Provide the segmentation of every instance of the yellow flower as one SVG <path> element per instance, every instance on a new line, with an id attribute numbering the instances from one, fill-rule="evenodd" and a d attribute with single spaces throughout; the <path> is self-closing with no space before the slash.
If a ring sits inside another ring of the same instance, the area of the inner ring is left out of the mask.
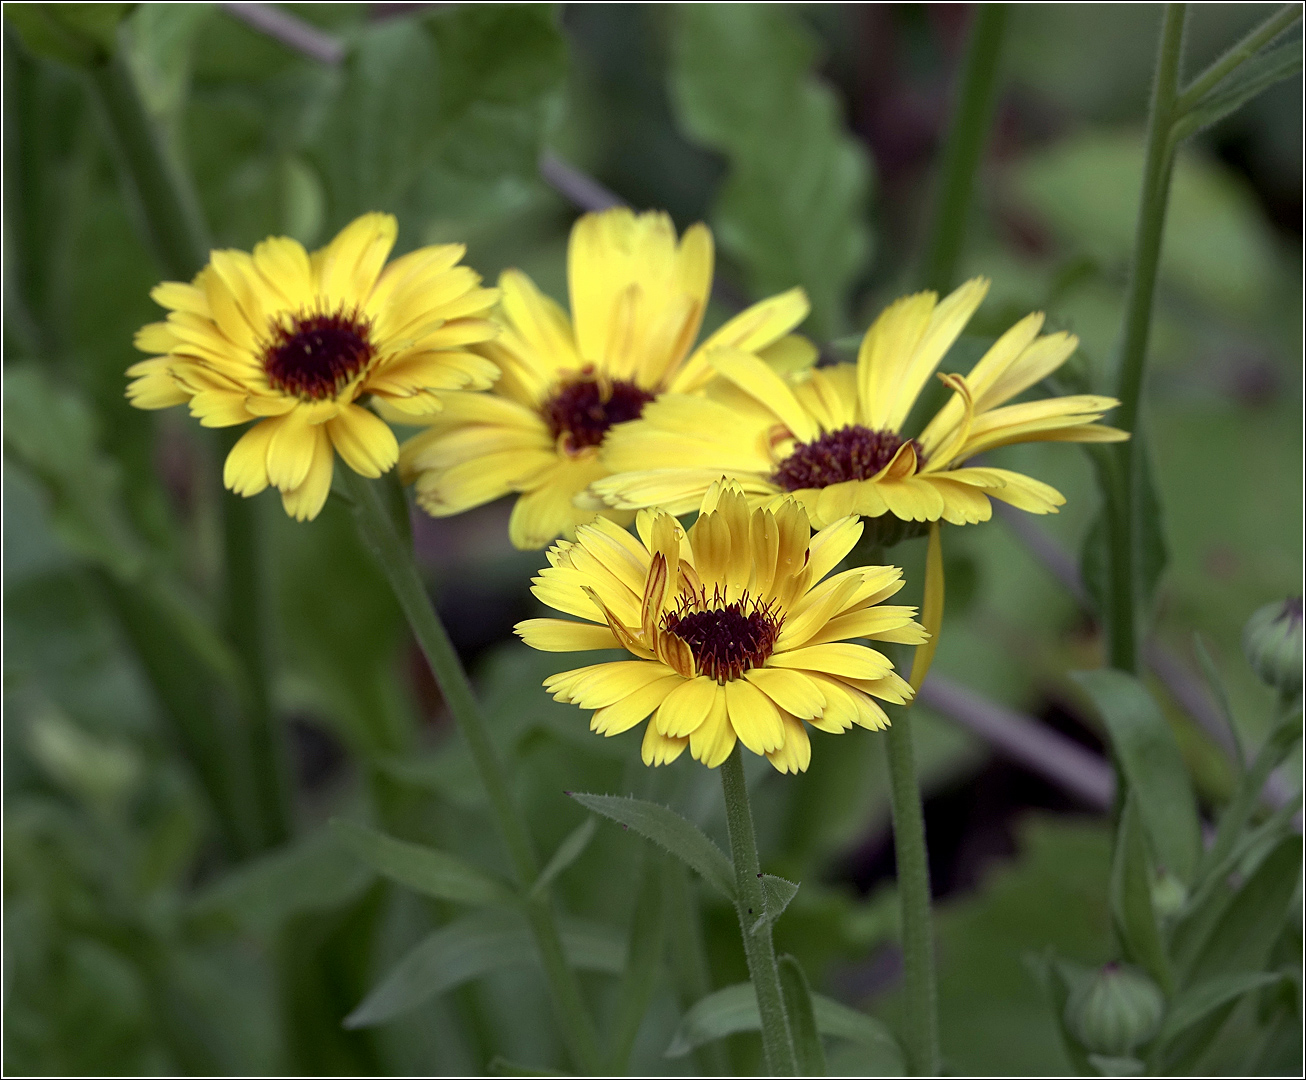
<path id="1" fill-rule="evenodd" d="M 614 507 L 630 510 L 659 504 L 677 515 L 690 511 L 713 480 L 725 474 L 737 480 L 755 505 L 788 492 L 800 501 L 818 527 L 851 514 L 888 521 L 974 523 L 991 517 L 990 495 L 1035 514 L 1054 512 L 1066 500 L 1051 486 L 1008 469 L 959 466 L 970 457 L 998 447 L 1029 441 L 1107 442 L 1128 438 L 1127 433 L 1095 423 L 1118 402 L 1105 396 L 1081 395 L 1005 404 L 1059 367 L 1074 352 L 1078 339 L 1064 332 L 1040 336 L 1043 314 L 1031 314 L 1003 334 L 967 376 L 938 376 L 955 394 L 914 439 L 901 431 L 917 397 L 986 294 L 989 281 L 975 278 L 941 301 L 930 291 L 899 299 L 881 314 L 865 335 L 857 361 L 781 376 L 739 352 L 719 351 L 709 358 L 720 377 L 700 396 L 667 395 L 646 409 L 641 421 L 613 431 L 601 462 L 615 475 L 596 482 L 592 489 Z"/>
<path id="2" fill-rule="evenodd" d="M 502 335 L 480 349 L 504 371 L 491 394 L 447 393 L 444 413 L 423 421 L 430 428 L 405 443 L 399 460 L 405 482 L 416 482 L 416 502 L 435 517 L 450 516 L 513 492 L 520 493 L 510 518 L 510 539 L 519 549 L 538 549 L 603 513 L 626 524 L 631 519 L 593 499 L 574 501 L 595 481 L 609 474 L 599 457 L 611 426 L 634 419 L 663 392 L 693 393 L 714 375 L 706 357 L 712 349 L 726 345 L 761 362 L 790 367 L 811 363 L 816 352 L 808 342 L 788 334 L 808 313 L 806 295 L 798 288 L 757 304 L 729 321 L 692 352 L 709 297 L 714 267 L 711 232 L 700 223 L 689 228 L 679 242 L 668 215 L 617 209 L 582 216 L 571 231 L 568 258 L 571 318 L 518 270 L 508 270 L 500 277 Z"/>
<path id="3" fill-rule="evenodd" d="M 803 506 L 789 497 L 750 512 L 739 486 L 722 482 L 709 487 L 696 522 L 687 532 L 665 511 L 642 510 L 636 520 L 638 540 L 608 519 L 578 528 L 575 542 L 561 541 L 548 552 L 550 565 L 535 580 L 533 591 L 544 604 L 585 621 L 536 618 L 518 624 L 516 631 L 532 648 L 558 652 L 624 648 L 636 659 L 597 664 L 557 674 L 543 684 L 557 699 L 594 710 L 590 728 L 606 737 L 626 731 L 653 714 L 645 732 L 641 756 L 649 766 L 671 762 L 685 750 L 712 769 L 728 758 L 737 740 L 784 772 L 805 771 L 812 754 L 805 724 L 836 734 L 855 724 L 875 731 L 890 721 L 873 698 L 904 704 L 914 693 L 881 652 L 844 639 L 860 638 L 920 645 L 928 636 L 913 619 L 915 608 L 880 605 L 903 586 L 901 569 L 885 566 L 859 567 L 826 577 L 860 539 L 862 523 L 847 516 L 813 535 Z"/>
<path id="4" fill-rule="evenodd" d="M 426 414 L 442 407 L 433 391 L 488 387 L 498 375 L 492 362 L 466 349 L 498 332 L 487 316 L 498 292 L 480 288 L 480 276 L 459 263 L 466 249 L 461 245 L 427 246 L 384 265 L 398 233 L 394 216 L 373 213 L 357 218 L 323 249 L 309 256 L 298 242 L 284 237 L 266 239 L 249 252 L 216 250 L 191 284 L 164 281 L 150 295 L 169 312 L 166 322 L 148 324 L 136 334 L 135 347 L 154 356 L 129 368 L 128 398 L 139 408 L 157 409 L 185 403 L 205 427 L 223 427 L 259 420 L 233 447 L 224 466 L 224 484 L 238 494 L 251 497 L 271 485 L 280 489 L 285 510 L 300 521 L 318 515 L 330 490 L 335 450 L 359 474 L 375 478 L 396 464 L 399 446 L 389 426 L 358 402 L 369 393 L 405 416 Z"/>

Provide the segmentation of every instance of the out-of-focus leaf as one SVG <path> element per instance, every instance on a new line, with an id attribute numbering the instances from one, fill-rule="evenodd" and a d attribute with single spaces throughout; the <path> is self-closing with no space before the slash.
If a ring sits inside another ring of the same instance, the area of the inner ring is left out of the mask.
<path id="1" fill-rule="evenodd" d="M 1242 64 L 1232 75 L 1219 84 L 1177 121 L 1172 132 L 1173 142 L 1178 143 L 1229 116 L 1270 86 L 1301 73 L 1303 60 L 1303 41 L 1299 38 L 1267 51 Z"/>
<path id="2" fill-rule="evenodd" d="M 1240 774 L 1244 773 L 1246 765 L 1241 733 L 1238 725 L 1235 721 L 1227 690 L 1211 655 L 1199 633 L 1193 633 L 1193 647 L 1206 683 L 1216 702 L 1233 741 L 1237 767 Z"/>
<path id="3" fill-rule="evenodd" d="M 1196 799 L 1174 734 L 1143 685 L 1133 676 L 1111 669 L 1071 673 L 1075 681 L 1089 695 L 1106 726 L 1136 805 L 1140 820 L 1157 862 L 1188 885 L 1192 885 L 1201 851 Z"/>
<path id="4" fill-rule="evenodd" d="M 673 44 L 672 93 L 682 125 L 693 139 L 726 154 L 731 170 L 712 216 L 722 250 L 742 264 L 751 293 L 760 297 L 802 284 L 812 301 L 812 327 L 822 339 L 846 332 L 849 290 L 870 255 L 871 236 L 867 221 L 871 168 L 864 149 L 845 130 L 836 97 L 814 76 L 815 43 L 795 14 L 777 5 L 707 4 L 681 6 Z"/>
<path id="5" fill-rule="evenodd" d="M 1281 981 L 1284 977 L 1278 973 L 1256 972 L 1240 972 L 1224 975 L 1219 975 L 1190 986 L 1176 996 L 1170 1005 L 1161 1028 L 1156 1037 L 1157 1044 L 1164 1044 L 1206 1018 L 1212 1013 L 1247 993 Z"/>
<path id="6" fill-rule="evenodd" d="M 1145 1069 L 1145 1064 L 1141 1060 L 1128 1056 L 1110 1056 L 1098 1054 L 1089 1054 L 1088 1059 L 1096 1073 L 1103 1076 L 1127 1076 L 1142 1075 Z"/>
<path id="7" fill-rule="evenodd" d="M 475 905 L 511 903 L 514 895 L 505 884 L 456 856 L 443 851 L 397 839 L 355 822 L 337 818 L 332 820 L 331 828 L 343 846 L 375 871 L 425 895 L 444 900 Z"/>
<path id="8" fill-rule="evenodd" d="M 1137 792 L 1130 790 L 1118 826 L 1111 882 L 1111 905 L 1116 928 L 1128 958 L 1146 970 L 1164 990 L 1169 991 L 1174 982 L 1152 901 L 1152 873 L 1139 811 Z"/>
<path id="9" fill-rule="evenodd" d="M 798 891 L 799 885 L 786 879 L 765 873 L 763 877 L 765 911 L 754 924 L 752 931 L 755 935 L 766 925 L 773 925 L 787 907 Z"/>
<path id="10" fill-rule="evenodd" d="M 726 987 L 711 994 L 697 1003 L 686 1013 L 665 1053 L 668 1058 L 681 1057 L 703 1044 L 738 1032 L 760 1030 L 760 1019 L 755 992 L 751 981 Z M 847 1039 L 896 1056 L 901 1064 L 901 1052 L 894 1037 L 881 1021 L 819 994 L 812 994 L 811 999 L 816 1027 L 823 1034 Z"/>
<path id="11" fill-rule="evenodd" d="M 729 858 L 697 827 L 668 808 L 648 801 L 628 797 L 570 793 L 571 797 L 588 809 L 616 821 L 658 844 L 687 864 L 729 900 L 735 898 L 734 868 Z"/>
<path id="12" fill-rule="evenodd" d="M 1066 1023 L 1067 1004 L 1077 987 L 1090 977 L 1090 972 L 1081 966 L 1059 959 L 1050 946 L 1041 954 L 1030 954 L 1026 956 L 1026 964 L 1042 985 L 1048 998 L 1066 1053 L 1079 1075 L 1091 1075 L 1087 1052 Z"/>
<path id="13" fill-rule="evenodd" d="M 106 61 L 116 49 L 118 27 L 136 5 L 129 3 L 25 3 L 5 6 L 4 16 L 19 32 L 28 48 L 38 54 L 80 67 L 89 67 Z"/>
<path id="14" fill-rule="evenodd" d="M 287 918 L 298 913 L 336 908 L 358 897 L 374 878 L 374 871 L 342 848 L 332 833 L 323 830 L 297 843 L 251 861 L 200 891 L 191 903 L 190 915 L 204 922 L 216 919 L 233 922 L 258 936 L 268 939 Z"/>
<path id="15" fill-rule="evenodd" d="M 486 911 L 465 917 L 432 933 L 393 968 L 344 1021 L 347 1028 L 375 1026 L 419 1006 L 425 1000 L 492 971 L 522 963 L 524 959 L 535 955 L 533 938 L 522 921 L 505 912 Z M 560 936 L 570 964 L 581 969 L 616 974 L 624 967 L 625 949 L 620 937 L 598 924 L 564 923 Z"/>
<path id="16" fill-rule="evenodd" d="M 797 959 L 787 953 L 777 959 L 782 995 L 794 1042 L 799 1074 L 805 1076 L 825 1076 L 827 1069 L 825 1053 L 815 1014 L 812 994 L 805 974 Z"/>
<path id="17" fill-rule="evenodd" d="M 597 827 L 597 818 L 589 817 L 563 840 L 530 889 L 534 897 L 543 893 L 559 875 L 580 857 L 593 837 Z"/>
<path id="18" fill-rule="evenodd" d="M 663 856 L 649 851 L 644 859 L 644 872 L 629 931 L 628 960 L 617 999 L 616 1016 L 609 1041 L 608 1063 L 616 1075 L 627 1074 L 630 1054 L 656 987 L 662 975 L 666 940 L 666 901 L 662 878 Z M 673 927 L 675 933 L 681 932 L 681 927 Z M 596 822 L 592 816 L 586 822 Z"/>
<path id="19" fill-rule="evenodd" d="M 144 763 L 125 741 L 99 738 L 83 730 L 51 705 L 30 716 L 28 728 L 28 745 L 33 756 L 58 784 L 95 805 L 112 808 L 120 805 L 140 783 Z"/>
<path id="20" fill-rule="evenodd" d="M 1192 984 L 1233 972 L 1257 971 L 1263 967 L 1275 942 L 1282 931 L 1300 878 L 1302 858 L 1302 837 L 1294 834 L 1282 839 L 1235 894 L 1185 974 L 1185 981 Z"/>

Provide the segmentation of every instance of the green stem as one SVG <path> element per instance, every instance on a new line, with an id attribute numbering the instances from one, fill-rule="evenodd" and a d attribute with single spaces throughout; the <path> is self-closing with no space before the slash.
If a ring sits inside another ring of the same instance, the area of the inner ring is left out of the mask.
<path id="1" fill-rule="evenodd" d="M 510 793 L 506 776 L 467 676 L 422 581 L 411 550 L 382 499 L 378 486 L 343 466 L 337 472 L 343 491 L 352 502 L 360 533 L 385 574 L 438 683 L 446 703 L 470 749 L 476 769 L 487 791 L 494 817 L 524 895 L 528 892 L 539 871 L 537 856 L 526 824 Z M 580 1067 L 594 1074 L 602 1070 L 596 1031 L 586 1009 L 574 974 L 566 962 L 554 914 L 546 896 L 526 902 L 525 909 L 548 979 L 567 1045 Z"/>
<path id="2" fill-rule="evenodd" d="M 923 262 L 922 277 L 924 286 L 942 293 L 952 289 L 964 240 L 976 174 L 991 125 L 996 97 L 998 67 L 1007 14 L 1005 3 L 986 3 L 978 6 L 968 44 L 954 112 L 942 154 L 938 194 Z"/>
<path id="3" fill-rule="evenodd" d="M 1114 422 L 1135 437 L 1116 445 L 1116 471 L 1113 488 L 1105 503 L 1108 520 L 1110 601 L 1107 616 L 1111 666 L 1134 673 L 1138 666 L 1138 600 L 1135 577 L 1136 511 L 1140 448 L 1137 442 L 1140 400 L 1144 378 L 1152 312 L 1173 163 L 1173 149 L 1170 138 L 1179 79 L 1186 4 L 1168 4 L 1164 13 L 1156 74 L 1149 111 L 1145 165 L 1135 243 L 1131 261 L 1121 343 L 1117 395 L 1121 403 Z"/>
<path id="4" fill-rule="evenodd" d="M 904 966 L 905 1017 L 904 1024 L 907 1060 L 914 1075 L 938 1076 L 940 1065 L 936 979 L 934 965 L 929 872 L 922 803 L 914 756 L 910 708 L 895 708 L 887 735 L 887 746 L 897 879 L 901 914 L 901 938 Z"/>
<path id="5" fill-rule="evenodd" d="M 728 831 L 736 881 L 736 906 L 751 980 L 757 997 L 765 1062 L 769 1075 L 798 1075 L 797 1060 L 788 1018 L 784 1006 L 773 942 L 771 921 L 765 919 L 765 894 L 744 771 L 741 747 L 737 744 L 728 759 L 720 766 L 727 816 Z"/>
<path id="6" fill-rule="evenodd" d="M 1203 97 L 1261 49 L 1300 18 L 1303 11 L 1299 4 L 1291 4 L 1286 6 L 1250 32 L 1227 52 L 1192 81 L 1178 97 L 1175 103 L 1175 117 L 1182 115 L 1199 103 Z"/>
<path id="7" fill-rule="evenodd" d="M 285 747 L 270 701 L 267 667 L 268 646 L 263 623 L 266 591 L 261 559 L 255 504 L 228 493 L 222 507 L 225 558 L 224 627 L 244 668 L 238 767 L 248 769 L 254 780 L 259 850 L 277 846 L 290 836 L 292 815 Z M 112 58 L 89 69 L 90 86 L 105 125 L 127 197 L 144 234 L 165 275 L 188 282 L 207 261 L 211 245 L 197 196 L 188 176 L 168 152 L 153 117 L 149 115 L 121 49 Z M 228 453 L 238 432 L 224 430 L 220 443 Z"/>

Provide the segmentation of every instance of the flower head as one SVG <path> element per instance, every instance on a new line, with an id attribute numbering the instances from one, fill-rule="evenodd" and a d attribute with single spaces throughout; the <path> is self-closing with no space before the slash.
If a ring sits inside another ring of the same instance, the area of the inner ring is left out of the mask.
<path id="1" fill-rule="evenodd" d="M 224 484 L 238 494 L 249 497 L 272 485 L 280 490 L 286 511 L 299 520 L 315 518 L 329 494 L 335 451 L 359 474 L 375 478 L 396 464 L 399 446 L 389 427 L 359 402 L 371 394 L 407 418 L 440 410 L 436 391 L 488 387 L 498 375 L 492 362 L 466 348 L 491 338 L 498 330 L 486 317 L 498 292 L 481 288 L 479 275 L 459 264 L 465 250 L 461 244 L 422 248 L 385 265 L 398 231 L 393 216 L 373 213 L 354 220 L 326 248 L 309 255 L 297 241 L 282 237 L 266 239 L 249 252 L 216 250 L 191 284 L 164 281 L 150 295 L 170 312 L 166 321 L 147 325 L 136 334 L 136 348 L 155 355 L 129 368 L 128 398 L 139 408 L 156 409 L 185 403 L 205 427 L 224 427 L 258 420 L 231 449 L 224 470 Z"/>
<path id="2" fill-rule="evenodd" d="M 729 347 L 761 364 L 803 365 L 815 359 L 815 349 L 789 333 L 809 311 L 805 294 L 798 288 L 755 305 L 731 320 L 694 349 L 711 288 L 714 244 L 706 226 L 694 224 L 679 239 L 667 214 L 616 209 L 581 216 L 572 230 L 568 254 L 571 318 L 517 269 L 501 275 L 502 302 L 496 313 L 504 332 L 480 349 L 504 371 L 491 394 L 447 394 L 445 412 L 423 421 L 430 429 L 405 442 L 400 459 L 405 481 L 415 481 L 417 503 L 434 516 L 450 516 L 510 493 L 519 493 L 510 521 L 510 539 L 520 549 L 540 548 L 602 514 L 628 524 L 630 517 L 592 498 L 575 502 L 592 482 L 609 474 L 600 457 L 612 431 L 637 417 L 664 392 L 693 393 L 714 376 L 706 355 L 715 348 Z"/>
<path id="3" fill-rule="evenodd" d="M 952 398 L 914 438 L 902 430 L 917 397 L 986 294 L 989 282 L 975 278 L 941 301 L 931 291 L 901 298 L 884 311 L 866 333 L 856 362 L 780 375 L 737 351 L 717 350 L 707 358 L 720 377 L 699 397 L 670 394 L 648 407 L 639 422 L 614 430 L 604 448 L 603 463 L 614 475 L 595 482 L 592 488 L 614 507 L 626 509 L 660 505 L 677 514 L 691 510 L 708 486 L 723 473 L 735 478 L 755 505 L 788 492 L 805 506 L 815 525 L 827 524 L 850 514 L 908 522 L 975 523 L 991 517 L 990 495 L 1034 513 L 1054 512 L 1065 499 L 1049 485 L 1009 469 L 960 466 L 970 457 L 1001 446 L 1028 441 L 1117 441 L 1128 434 L 1096 423 L 1117 401 L 1096 395 L 1067 396 L 1012 405 L 1005 404 L 1059 367 L 1076 350 L 1077 338 L 1063 332 L 1040 336 L 1043 314 L 1028 315 L 999 338 L 967 376 L 938 376 L 953 392 Z"/>
<path id="4" fill-rule="evenodd" d="M 914 693 L 883 654 L 850 638 L 921 644 L 927 636 L 913 618 L 916 609 L 881 604 L 903 586 L 901 570 L 888 566 L 859 567 L 828 576 L 861 536 L 862 523 L 849 516 L 812 535 L 806 511 L 792 498 L 750 512 L 739 486 L 722 482 L 708 488 L 695 524 L 686 531 L 667 511 L 641 511 L 636 520 L 638 539 L 605 518 L 577 529 L 575 542 L 560 541 L 548 553 L 550 565 L 535 579 L 534 594 L 547 605 L 584 621 L 530 619 L 515 628 L 531 647 L 556 652 L 622 648 L 634 657 L 562 672 L 544 683 L 556 699 L 594 710 L 590 728 L 606 737 L 626 731 L 652 715 L 645 732 L 641 757 L 650 766 L 673 761 L 688 747 L 693 757 L 714 768 L 728 757 L 737 740 L 785 773 L 806 770 L 811 751 L 805 724 L 836 734 L 857 725 L 876 731 L 889 723 L 874 697 L 901 704 Z"/>

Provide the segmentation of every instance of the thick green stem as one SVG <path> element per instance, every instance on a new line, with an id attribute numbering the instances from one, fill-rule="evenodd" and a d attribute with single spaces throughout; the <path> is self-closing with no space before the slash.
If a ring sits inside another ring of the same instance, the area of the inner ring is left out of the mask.
<path id="1" fill-rule="evenodd" d="M 931 917 L 931 891 L 921 795 L 915 763 L 910 708 L 894 708 L 887 736 L 887 753 L 890 781 L 896 869 L 901 915 L 901 938 L 904 967 L 904 1031 L 908 1063 L 913 1075 L 937 1076 L 940 1069 L 937 996 Z"/>
<path id="2" fill-rule="evenodd" d="M 985 3 L 978 6 L 969 39 L 954 111 L 942 155 L 938 190 L 922 265 L 922 285 L 942 293 L 953 288 L 965 236 L 975 178 L 992 121 L 996 96 L 998 66 L 1007 15 L 1005 3 Z"/>
<path id="3" fill-rule="evenodd" d="M 157 125 L 145 107 L 121 49 L 112 58 L 89 69 L 89 82 L 118 164 L 125 194 L 149 246 L 167 277 L 188 282 L 207 261 L 211 244 L 193 184 L 166 149 Z M 268 691 L 267 658 L 269 653 L 263 623 L 263 604 L 266 590 L 262 572 L 255 505 L 230 493 L 222 500 L 225 559 L 224 627 L 244 668 L 245 688 L 240 710 L 243 726 L 238 768 L 248 768 L 255 781 L 260 848 L 275 847 L 290 835 L 291 812 L 284 743 L 274 716 Z M 237 432 L 225 432 L 220 444 L 229 452 Z"/>
<path id="4" fill-rule="evenodd" d="M 487 792 L 497 826 L 524 894 L 539 874 L 538 859 L 526 824 L 510 793 L 507 778 L 463 666 L 430 599 L 413 558 L 411 547 L 403 538 L 376 485 L 343 466 L 337 471 L 344 491 L 353 504 L 360 533 L 385 574 L 440 687 L 447 706 L 470 749 L 478 773 Z M 528 901 L 525 909 L 549 981 L 565 1038 L 578 1066 L 592 1073 L 602 1069 L 596 1032 L 584 1005 L 576 978 L 566 961 L 552 908 L 545 897 Z"/>
<path id="5" fill-rule="evenodd" d="M 736 881 L 736 906 L 751 980 L 757 997 L 765 1062 L 770 1075 L 798 1075 L 797 1060 L 788 1018 L 784 1006 L 773 942 L 771 921 L 765 918 L 765 893 L 744 772 L 741 747 L 737 745 L 728 759 L 720 766 L 727 816 L 728 831 Z"/>
<path id="6" fill-rule="evenodd" d="M 1211 90 L 1302 16 L 1302 10 L 1299 4 L 1289 4 L 1254 29 L 1192 81 L 1178 97 L 1175 103 L 1175 113 L 1176 117 L 1190 110 Z"/>
<path id="7" fill-rule="evenodd" d="M 1109 536 L 1110 603 L 1107 617 L 1111 666 L 1134 673 L 1138 666 L 1138 604 L 1135 551 L 1139 452 L 1138 440 L 1140 399 L 1143 385 L 1154 297 L 1173 163 L 1173 149 L 1170 136 L 1178 87 L 1186 4 L 1171 4 L 1166 6 L 1148 121 L 1145 165 L 1134 249 L 1132 254 L 1121 342 L 1117 394 L 1121 403 L 1114 422 L 1136 437 L 1116 445 L 1114 489 L 1106 501 Z"/>

